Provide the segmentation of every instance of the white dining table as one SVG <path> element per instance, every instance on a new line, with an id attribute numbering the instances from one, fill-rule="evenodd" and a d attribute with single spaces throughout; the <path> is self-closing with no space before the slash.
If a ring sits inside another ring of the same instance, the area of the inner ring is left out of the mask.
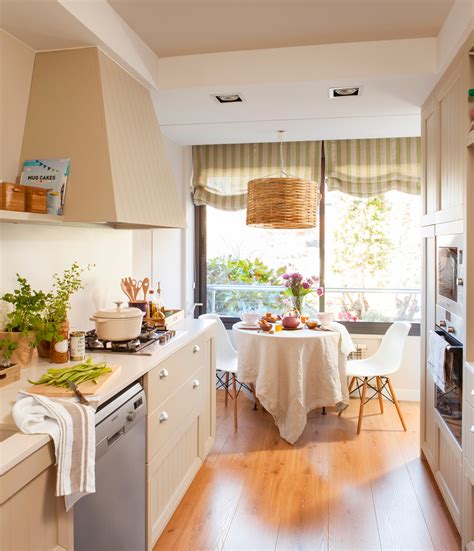
<path id="1" fill-rule="evenodd" d="M 355 349 L 349 334 L 343 325 L 336 323 L 330 324 L 327 331 L 306 329 L 292 330 L 285 330 L 271 334 L 262 331 L 243 329 L 241 322 L 233 325 L 233 332 L 238 350 L 238 380 L 254 388 L 255 395 L 259 402 L 273 417 L 282 438 L 292 444 L 296 442 L 303 432 L 306 425 L 308 412 L 319 407 L 335 406 L 338 412 L 348 407 L 349 397 L 346 374 L 346 363 L 348 354 Z"/>

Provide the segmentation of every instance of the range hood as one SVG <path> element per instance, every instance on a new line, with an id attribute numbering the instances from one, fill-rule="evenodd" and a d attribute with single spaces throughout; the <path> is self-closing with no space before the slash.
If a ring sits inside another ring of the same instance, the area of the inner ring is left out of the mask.
<path id="1" fill-rule="evenodd" d="M 115 227 L 136 228 L 158 227 L 173 228 L 185 228 L 185 218 L 150 95 L 148 90 L 97 47 L 36 53 L 21 155 L 20 171 L 24 160 L 47 158 L 70 158 L 70 169 L 65 196 L 64 221 L 106 223 Z"/>

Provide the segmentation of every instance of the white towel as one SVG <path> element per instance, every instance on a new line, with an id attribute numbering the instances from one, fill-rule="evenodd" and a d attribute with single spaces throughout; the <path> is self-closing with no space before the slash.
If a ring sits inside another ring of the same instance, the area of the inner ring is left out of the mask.
<path id="1" fill-rule="evenodd" d="M 20 392 L 12 411 L 14 421 L 21 431 L 27 434 L 45 433 L 50 435 L 54 442 L 57 468 L 56 496 L 65 496 L 66 511 L 70 509 L 78 499 L 87 494 L 95 492 L 95 412 L 93 408 L 67 399 L 50 399 L 44 396 Z"/>
<path id="2" fill-rule="evenodd" d="M 327 326 L 327 329 L 339 332 L 341 336 L 341 340 L 340 347 L 342 353 L 347 357 L 350 353 L 355 351 L 356 349 L 351 337 L 347 329 L 343 324 L 337 322 L 333 322 Z"/>
<path id="3" fill-rule="evenodd" d="M 435 331 L 431 330 L 429 336 L 429 340 L 428 345 L 429 349 L 428 358 L 428 363 L 434 382 L 443 392 L 445 391 L 446 381 L 445 365 L 446 359 L 446 351 L 448 344 L 446 340 L 442 336 L 438 335 Z"/>

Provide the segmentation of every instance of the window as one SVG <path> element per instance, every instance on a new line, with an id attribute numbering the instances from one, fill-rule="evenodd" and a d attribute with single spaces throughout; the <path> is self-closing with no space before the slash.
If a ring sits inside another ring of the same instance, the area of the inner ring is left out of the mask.
<path id="1" fill-rule="evenodd" d="M 297 271 L 306 276 L 319 276 L 325 289 L 323 298 L 311 293 L 305 301 L 305 313 L 313 315 L 322 310 L 334 312 L 336 318 L 351 326 L 366 329 L 380 325 L 380 332 L 384 332 L 388 323 L 400 319 L 417 323 L 420 319 L 421 242 L 419 224 L 421 212 L 421 201 L 416 164 L 409 159 L 416 157 L 419 140 L 411 138 L 330 142 L 324 146 L 329 155 L 325 175 L 326 184 L 321 202 L 319 226 L 308 230 L 266 230 L 246 226 L 242 186 L 226 183 L 227 189 L 234 189 L 232 193 L 222 191 L 224 186 L 215 184 L 216 161 L 205 178 L 201 176 L 207 187 L 200 190 L 206 213 L 206 223 L 199 242 L 205 241 L 206 257 L 201 257 L 202 290 L 205 286 L 206 310 L 233 321 L 245 310 L 282 311 L 292 306 L 282 297 L 283 273 Z M 324 170 L 324 165 L 317 166 L 317 145 L 311 158 L 313 174 Z M 228 172 L 236 182 L 244 181 L 247 175 L 239 177 L 239 171 L 235 169 Z M 220 176 L 225 175 L 228 161 L 218 166 Z M 354 160 L 366 159 L 358 166 L 350 165 L 351 152 Z M 271 167 L 265 165 L 264 171 L 271 172 Z M 227 160 L 233 151 L 227 150 Z M 259 155 L 254 150 L 253 161 Z"/>
<path id="2" fill-rule="evenodd" d="M 245 226 L 245 210 L 231 212 L 207 207 L 207 311 L 217 313 L 223 316 L 236 317 L 244 310 L 281 310 L 290 306 L 280 297 L 283 282 L 281 276 L 288 270 L 297 270 L 307 275 L 319 275 L 319 228 L 304 230 L 267 230 Z M 319 309 L 319 305 L 315 299 L 307 303 L 315 314 Z"/>
<path id="3" fill-rule="evenodd" d="M 420 321 L 421 240 L 419 222 L 421 211 L 421 199 L 419 195 L 411 195 L 394 190 L 378 196 L 367 198 L 359 198 L 336 191 L 327 192 L 325 210 L 326 235 L 325 244 L 326 287 L 325 308 L 334 313 L 342 321 L 391 322 L 397 320 Z"/>

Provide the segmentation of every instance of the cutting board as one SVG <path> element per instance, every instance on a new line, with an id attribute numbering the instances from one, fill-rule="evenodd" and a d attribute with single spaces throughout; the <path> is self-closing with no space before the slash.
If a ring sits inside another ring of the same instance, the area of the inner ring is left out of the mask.
<path id="1" fill-rule="evenodd" d="M 97 380 L 97 385 L 92 381 L 87 381 L 79 384 L 78 389 L 85 395 L 90 395 L 99 394 L 105 385 L 119 373 L 121 369 L 121 366 L 108 364 L 107 367 L 111 368 L 113 371 L 100 376 Z M 60 387 L 50 386 L 42 384 L 43 385 L 30 385 L 26 388 L 24 390 L 30 393 L 43 395 L 49 397 L 71 397 L 75 395 L 72 390 Z"/>

